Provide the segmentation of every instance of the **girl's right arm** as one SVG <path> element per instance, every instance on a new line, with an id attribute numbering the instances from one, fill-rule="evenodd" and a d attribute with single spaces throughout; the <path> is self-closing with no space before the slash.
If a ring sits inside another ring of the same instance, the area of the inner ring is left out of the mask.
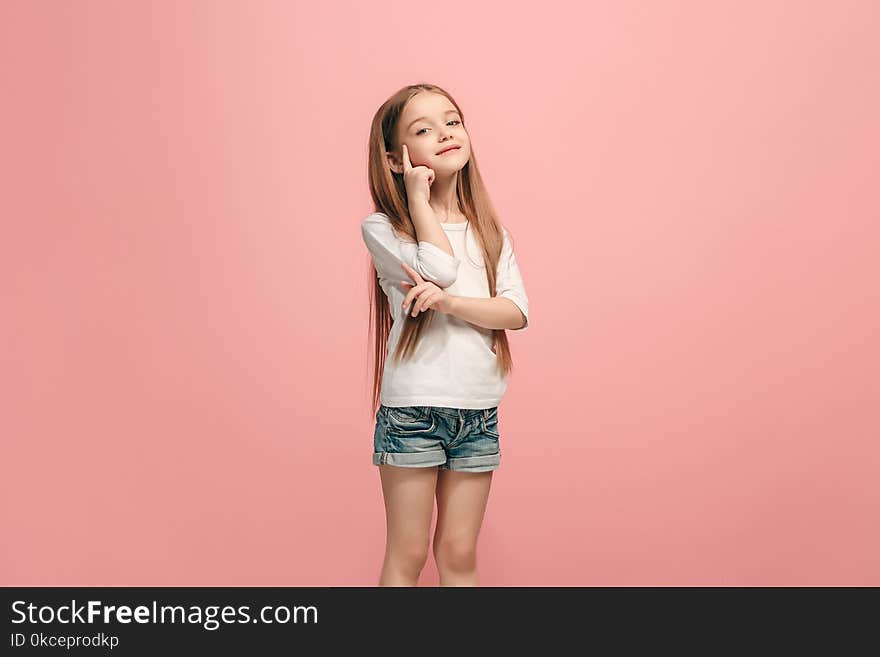
<path id="1" fill-rule="evenodd" d="M 408 147 L 402 143 L 402 154 L 404 183 L 406 188 L 408 209 L 419 241 L 424 241 L 432 244 L 453 257 L 454 252 L 447 236 L 441 226 L 429 202 L 430 196 L 430 186 L 434 179 L 434 171 L 428 167 L 423 165 L 413 167 L 408 154 Z"/>
<path id="2" fill-rule="evenodd" d="M 376 212 L 366 217 L 361 223 L 362 237 L 370 253 L 379 278 L 393 282 L 396 289 L 400 289 L 398 283 L 405 281 L 412 283 L 400 263 L 405 262 L 422 276 L 426 280 L 430 280 L 442 288 L 447 288 L 455 282 L 461 260 L 445 252 L 433 243 L 420 239 L 417 244 L 400 240 L 394 232 L 390 220 L 383 214 Z"/>

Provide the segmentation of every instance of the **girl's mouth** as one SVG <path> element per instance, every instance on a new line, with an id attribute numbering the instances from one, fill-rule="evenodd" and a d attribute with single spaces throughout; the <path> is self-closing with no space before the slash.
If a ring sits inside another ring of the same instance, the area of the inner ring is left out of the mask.
<path id="1" fill-rule="evenodd" d="M 445 150 L 440 152 L 439 155 L 445 155 L 456 151 L 460 149 L 460 146 L 454 146 L 456 147 L 451 147 Z"/>

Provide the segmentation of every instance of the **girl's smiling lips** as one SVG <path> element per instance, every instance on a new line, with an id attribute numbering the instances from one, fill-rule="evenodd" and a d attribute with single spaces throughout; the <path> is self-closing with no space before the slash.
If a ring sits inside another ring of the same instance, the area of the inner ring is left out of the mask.
<path id="1" fill-rule="evenodd" d="M 441 155 L 454 150 L 457 150 L 461 148 L 459 145 L 452 145 L 441 151 L 437 153 L 437 155 Z"/>

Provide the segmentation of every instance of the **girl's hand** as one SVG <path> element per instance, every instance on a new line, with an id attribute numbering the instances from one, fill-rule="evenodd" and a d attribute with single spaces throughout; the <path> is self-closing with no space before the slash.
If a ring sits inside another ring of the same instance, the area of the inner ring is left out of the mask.
<path id="1" fill-rule="evenodd" d="M 411 303 L 415 302 L 410 312 L 413 317 L 417 316 L 419 312 L 423 312 L 431 308 L 437 311 L 447 313 L 450 296 L 446 294 L 444 290 L 431 281 L 426 281 L 414 270 L 405 263 L 401 263 L 402 267 L 415 282 L 415 284 L 403 280 L 400 285 L 404 291 L 408 290 L 402 306 L 405 310 Z"/>
<path id="2" fill-rule="evenodd" d="M 407 145 L 403 143 L 402 148 L 402 157 L 404 169 L 403 177 L 408 199 L 409 200 L 422 197 L 427 201 L 430 197 L 430 187 L 434 180 L 434 171 L 426 166 L 419 166 L 413 167 L 409 158 Z"/>

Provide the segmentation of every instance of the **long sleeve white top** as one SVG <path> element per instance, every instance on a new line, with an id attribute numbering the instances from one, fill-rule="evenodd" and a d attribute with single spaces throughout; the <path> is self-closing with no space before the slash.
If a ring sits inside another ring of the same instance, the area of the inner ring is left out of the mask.
<path id="1" fill-rule="evenodd" d="M 412 282 L 400 263 L 404 261 L 425 279 L 435 283 L 451 295 L 467 297 L 490 298 L 489 287 L 482 255 L 468 221 L 457 223 L 439 223 L 449 240 L 455 255 L 451 256 L 432 243 L 424 241 L 416 243 L 394 231 L 387 215 L 375 211 L 361 222 L 362 235 L 373 261 L 381 287 L 388 299 L 393 321 L 389 337 L 380 396 L 381 403 L 387 406 L 438 406 L 467 409 L 493 408 L 501 402 L 507 386 L 506 377 L 501 374 L 492 342 L 492 331 L 445 313 L 437 312 L 425 329 L 412 359 L 394 363 L 392 358 L 401 334 L 405 310 L 402 305 L 407 292 L 399 285 L 403 281 Z M 522 312 L 526 321 L 519 331 L 528 329 L 528 298 L 507 230 L 502 227 L 503 243 L 496 274 L 496 296 L 511 299 Z"/>

